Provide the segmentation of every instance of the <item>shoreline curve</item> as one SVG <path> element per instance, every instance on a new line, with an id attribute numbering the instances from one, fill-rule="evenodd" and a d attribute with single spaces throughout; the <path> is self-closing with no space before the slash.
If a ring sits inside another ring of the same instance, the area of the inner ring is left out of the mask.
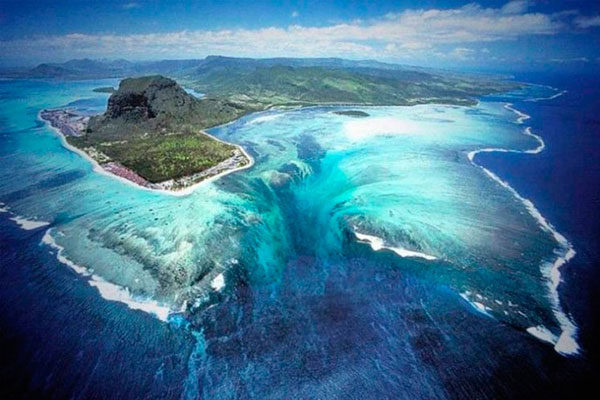
<path id="1" fill-rule="evenodd" d="M 92 158 L 84 151 L 68 143 L 65 136 L 59 129 L 55 127 L 47 120 L 41 117 L 42 109 L 38 113 L 37 118 L 53 131 L 59 138 L 63 147 L 72 152 L 76 153 L 91 164 L 93 171 L 117 180 L 123 183 L 138 189 L 178 197 L 190 195 L 196 189 L 200 186 L 211 182 L 229 174 L 249 168 L 253 166 L 255 162 L 254 158 L 240 145 L 233 143 L 226 142 L 202 130 L 201 133 L 213 139 L 222 143 L 234 146 L 240 150 L 244 156 L 248 159 L 248 163 L 242 166 L 223 171 L 221 173 L 211 176 L 185 188 L 177 191 L 153 188 L 142 186 L 130 180 L 112 173 L 101 166 L 97 161 Z"/>
<path id="2" fill-rule="evenodd" d="M 537 154 L 543 151 L 546 146 L 541 136 L 534 134 L 529 126 L 523 130 L 523 134 L 532 137 L 538 141 L 538 146 L 532 149 L 520 150 L 501 148 L 485 148 L 469 151 L 466 156 L 472 165 L 481 169 L 487 176 L 510 192 L 518 200 L 523 204 L 528 212 L 536 221 L 542 230 L 552 235 L 558 245 L 559 252 L 553 262 L 543 261 L 540 267 L 541 273 L 547 281 L 549 292 L 549 297 L 553 306 L 552 310 L 561 330 L 560 335 L 556 335 L 544 326 L 533 326 L 526 329 L 529 334 L 542 341 L 552 344 L 556 352 L 562 355 L 579 355 L 580 347 L 576 340 L 578 328 L 568 315 L 564 311 L 561 306 L 558 288 L 562 280 L 560 268 L 571 260 L 576 254 L 574 247 L 567 238 L 563 235 L 541 214 L 532 201 L 522 196 L 507 182 L 490 170 L 475 162 L 474 158 L 477 154 L 496 152 L 502 153 Z M 522 124 L 532 116 L 515 109 L 512 103 L 505 103 L 504 107 L 517 115 L 516 124 Z M 565 90 L 559 92 L 556 88 L 557 93 L 547 98 L 537 98 L 529 101 L 551 100 L 565 94 Z"/>

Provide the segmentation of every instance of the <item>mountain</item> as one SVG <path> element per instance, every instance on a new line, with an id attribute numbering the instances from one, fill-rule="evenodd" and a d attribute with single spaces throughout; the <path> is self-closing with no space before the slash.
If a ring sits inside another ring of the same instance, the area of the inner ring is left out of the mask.
<path id="1" fill-rule="evenodd" d="M 200 60 L 170 60 L 135 62 L 124 60 L 101 60 L 81 59 L 59 64 L 43 64 L 22 73 L 24 77 L 71 79 L 129 76 L 135 77 L 122 80 L 117 91 L 110 96 L 106 113 L 90 118 L 84 136 L 69 136 L 67 141 L 93 155 L 99 162 L 113 161 L 130 169 L 147 181 L 153 183 L 182 178 L 214 166 L 231 156 L 236 149 L 205 135 L 201 130 L 234 120 L 245 114 L 278 106 L 291 106 L 345 104 L 372 105 L 411 105 L 429 103 L 464 105 L 475 104 L 479 96 L 520 88 L 520 84 L 488 76 L 439 72 L 371 61 L 353 61 L 334 58 L 315 58 L 311 59 L 281 58 L 259 59 L 210 56 Z M 191 96 L 171 78 L 175 78 L 186 86 L 206 95 L 200 99 Z"/>
<path id="2" fill-rule="evenodd" d="M 63 66 L 56 65 L 50 64 L 41 64 L 36 67 L 28 71 L 27 75 L 22 76 L 24 77 L 47 78 L 68 78 L 77 75 L 77 72 L 69 69 Z"/>
<path id="3" fill-rule="evenodd" d="M 275 105 L 361 104 L 374 105 L 411 105 L 425 103 L 439 103 L 465 105 L 475 104 L 478 96 L 514 89 L 518 84 L 484 76 L 451 75 L 412 70 L 399 66 L 395 68 L 389 67 L 384 69 L 368 66 L 368 62 L 340 62 L 336 59 L 286 59 L 290 65 L 276 64 L 283 59 L 272 59 L 260 60 L 213 57 L 207 59 L 199 66 L 183 75 L 182 79 L 192 88 L 209 96 L 223 98 L 255 108 L 263 108 Z M 319 66 L 311 66 L 310 63 L 319 63 Z M 347 66 L 340 67 L 340 63 Z"/>
<path id="4" fill-rule="evenodd" d="M 487 75 L 465 74 L 420 67 L 402 65 L 387 63 L 371 60 L 349 60 L 338 58 L 267 58 L 261 59 L 218 56 L 208 56 L 203 59 L 165 60 L 149 61 L 130 61 L 122 59 L 113 60 L 105 59 L 98 60 L 86 59 L 76 59 L 61 63 L 45 63 L 30 69 L 17 69 L 13 68 L 0 71 L 0 76 L 15 78 L 95 79 L 104 78 L 119 78 L 157 74 L 179 79 L 199 79 L 204 73 L 251 72 L 257 69 L 262 69 L 280 66 L 285 66 L 300 69 L 314 67 L 330 70 L 344 71 L 362 75 L 392 78 L 415 82 L 428 80 L 434 77 L 460 81 L 465 79 L 479 82 L 484 80 L 499 82 L 505 78 Z"/>
<path id="5" fill-rule="evenodd" d="M 514 89 L 520 85 L 498 77 L 450 72 L 392 64 L 369 60 L 348 60 L 337 58 L 268 58 L 262 59 L 209 56 L 203 59 L 145 61 L 77 59 L 58 64 L 42 64 L 32 69 L 17 71 L 6 71 L 5 76 L 32 78 L 83 79 L 152 75 L 158 74 L 174 78 L 186 85 L 214 99 L 233 102 L 249 110 L 260 109 L 274 105 L 291 105 L 345 103 L 379 105 L 408 105 L 432 102 L 465 105 L 474 104 L 477 96 Z"/>
<path id="6" fill-rule="evenodd" d="M 109 97 L 106 113 L 91 118 L 86 131 L 91 141 L 96 138 L 105 139 L 119 139 L 124 136 L 149 135 L 160 135 L 187 129 L 206 128 L 222 122 L 235 119 L 246 112 L 242 107 L 230 102 L 207 98 L 203 99 L 198 99 L 190 95 L 173 80 L 162 76 L 156 75 L 122 80 L 117 91 Z"/>
<path id="7" fill-rule="evenodd" d="M 237 147 L 217 140 L 205 134 L 201 129 L 234 119 L 244 114 L 246 110 L 232 103 L 215 99 L 198 99 L 190 95 L 172 79 L 156 75 L 122 80 L 117 91 L 110 96 L 106 112 L 101 115 L 91 117 L 83 135 L 66 137 L 69 143 L 85 151 L 101 164 L 119 163 L 152 184 L 188 177 L 213 167 L 231 158 L 243 163 L 250 161 L 242 160 Z"/>

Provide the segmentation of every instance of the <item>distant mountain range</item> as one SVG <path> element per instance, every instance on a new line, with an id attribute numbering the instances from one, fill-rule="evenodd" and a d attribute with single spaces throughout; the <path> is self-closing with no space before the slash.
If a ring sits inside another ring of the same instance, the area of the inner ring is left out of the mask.
<path id="1" fill-rule="evenodd" d="M 96 157 L 99 163 L 119 163 L 118 170 L 129 168 L 137 177 L 153 184 L 183 179 L 188 183 L 193 181 L 187 178 L 206 168 L 212 168 L 232 157 L 236 166 L 245 159 L 231 147 L 207 138 L 200 130 L 232 121 L 246 114 L 275 107 L 293 107 L 313 105 L 347 105 L 392 106 L 437 103 L 469 106 L 476 103 L 478 96 L 515 89 L 519 84 L 494 77 L 463 75 L 417 69 L 374 61 L 353 61 L 334 58 L 282 58 L 260 59 L 211 56 L 201 60 L 169 60 L 138 62 L 123 60 L 73 60 L 59 64 L 41 64 L 34 68 L 10 73 L 13 78 L 59 79 L 64 80 L 133 77 L 122 80 L 118 88 L 100 87 L 96 91 L 112 92 L 105 114 L 91 118 L 82 134 L 69 136 L 68 142 Z M 189 95 L 180 85 L 204 94 L 201 100 Z M 48 111 L 49 118 L 59 120 L 66 111 Z M 187 183 L 176 183 L 184 187 Z"/>
<path id="2" fill-rule="evenodd" d="M 356 61 L 337 58 L 268 58 L 262 59 L 209 56 L 203 59 L 145 61 L 76 59 L 61 63 L 44 63 L 30 69 L 5 71 L 1 76 L 16 78 L 60 79 L 65 80 L 134 77 L 159 74 L 176 80 L 181 84 L 204 94 L 208 97 L 236 103 L 248 111 L 259 110 L 274 106 L 341 104 L 384 105 L 410 105 L 426 103 L 439 103 L 465 105 L 474 104 L 478 96 L 512 89 L 520 85 L 496 76 L 470 75 L 392 64 L 369 60 Z"/>
<path id="3" fill-rule="evenodd" d="M 62 63 L 44 63 L 30 69 L 13 69 L 0 71 L 1 75 L 6 77 L 35 78 L 84 79 L 119 78 L 137 75 L 160 74 L 168 75 L 173 74 L 179 75 L 192 72 L 196 69 L 202 69 L 218 67 L 225 68 L 231 67 L 246 69 L 279 65 L 298 67 L 351 68 L 372 68 L 384 70 L 409 70 L 409 67 L 369 60 L 357 61 L 334 58 L 268 58 L 264 59 L 240 58 L 217 56 L 209 56 L 203 59 L 144 61 L 133 62 L 124 59 L 110 60 L 75 59 Z"/>

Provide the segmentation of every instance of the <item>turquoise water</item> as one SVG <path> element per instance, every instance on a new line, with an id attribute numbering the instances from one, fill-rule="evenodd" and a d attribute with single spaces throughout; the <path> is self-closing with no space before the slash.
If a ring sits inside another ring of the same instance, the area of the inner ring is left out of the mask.
<path id="1" fill-rule="evenodd" d="M 214 135 L 242 145 L 255 157 L 255 166 L 200 187 L 189 196 L 176 197 L 140 190 L 93 171 L 85 159 L 63 148 L 57 135 L 32 118 L 40 108 L 67 104 L 92 111 L 102 110 L 107 97 L 90 91 L 106 81 L 75 83 L 9 83 L 20 86 L 15 97 L 3 98 L 3 121 L 12 130 L 19 130 L 3 158 L 1 199 L 19 216 L 50 222 L 52 239 L 64 249 L 62 255 L 108 281 L 129 289 L 137 299 L 154 299 L 174 310 L 202 308 L 215 278 L 222 273 L 226 291 L 229 275 L 242 268 L 254 286 L 277 282 L 286 264 L 301 256 L 317 257 L 324 269 L 355 251 L 356 234 L 379 238 L 385 247 L 400 248 L 436 258 L 403 265 L 410 273 L 448 285 L 493 316 L 525 328 L 542 324 L 557 331 L 540 265 L 554 257 L 555 241 L 542 231 L 518 199 L 467 161 L 466 152 L 487 147 L 527 150 L 539 145 L 532 137 L 526 136 L 514 113 L 497 102 L 483 102 L 472 108 L 433 105 L 363 108 L 371 117 L 356 118 L 334 114 L 332 107 L 259 113 L 211 131 Z"/>
<path id="2" fill-rule="evenodd" d="M 86 160 L 64 148 L 58 135 L 36 118 L 41 108 L 69 105 L 91 113 L 103 111 L 108 95 L 91 92 L 94 87 L 117 84 L 113 80 L 77 82 L 1 81 L 0 119 L 4 140 L 0 153 L 0 200 L 11 217 L 33 231 L 44 232 L 38 251 L 55 253 L 64 264 L 79 272 L 78 278 L 94 287 L 107 300 L 152 313 L 176 327 L 186 326 L 202 338 L 210 318 L 244 303 L 240 290 L 251 290 L 257 304 L 284 304 L 287 310 L 299 292 L 326 293 L 332 281 L 341 286 L 341 276 L 361 275 L 355 298 L 365 299 L 394 289 L 381 273 L 398 273 L 416 284 L 441 288 L 444 298 L 463 310 L 478 311 L 480 318 L 494 320 L 520 330 L 543 326 L 541 338 L 555 343 L 569 321 L 553 299 L 551 278 L 542 270 L 565 254 L 550 230 L 545 230 L 517 196 L 470 161 L 467 153 L 482 148 L 499 148 L 525 151 L 541 146 L 534 136 L 524 134 L 525 124 L 503 101 L 552 96 L 555 91 L 539 86 L 481 102 L 475 107 L 424 105 L 409 107 L 353 107 L 371 115 L 365 119 L 333 114 L 339 108 L 318 107 L 295 110 L 274 110 L 251 115 L 209 131 L 215 136 L 241 145 L 255 158 L 255 166 L 201 186 L 188 196 L 179 197 L 143 190 L 94 171 Z M 190 370 L 198 370 L 206 344 L 199 338 L 195 357 L 190 357 Z M 200 389 L 191 384 L 193 394 Z"/>

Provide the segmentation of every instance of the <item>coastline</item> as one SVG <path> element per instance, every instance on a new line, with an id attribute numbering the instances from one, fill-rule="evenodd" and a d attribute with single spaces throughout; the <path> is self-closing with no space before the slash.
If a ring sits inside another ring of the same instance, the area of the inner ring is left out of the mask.
<path id="1" fill-rule="evenodd" d="M 56 257 L 58 261 L 67 266 L 79 275 L 85 277 L 88 284 L 98 290 L 100 296 L 106 300 L 125 304 L 129 309 L 142 311 L 151 315 L 163 322 L 168 322 L 169 315 L 178 312 L 173 310 L 167 305 L 150 298 L 138 298 L 133 295 L 127 287 L 123 287 L 105 280 L 86 267 L 81 266 L 73 262 L 63 254 L 65 248 L 58 244 L 51 234 L 52 228 L 50 228 L 45 231 L 40 243 L 48 246 L 56 251 Z"/>
<path id="2" fill-rule="evenodd" d="M 384 249 L 389 250 L 393 252 L 399 256 L 403 258 L 418 258 L 423 259 L 429 261 L 434 261 L 438 259 L 436 256 L 431 255 L 421 252 L 413 250 L 406 249 L 401 247 L 396 247 L 386 246 L 383 239 L 373 235 L 364 234 L 357 231 L 357 227 L 353 227 L 353 232 L 357 240 L 361 243 L 368 244 L 374 251 L 378 251 Z"/>
<path id="3" fill-rule="evenodd" d="M 561 280 L 560 268 L 572 259 L 576 254 L 572 244 L 549 223 L 531 201 L 521 196 L 510 184 L 488 169 L 476 163 L 475 158 L 476 154 L 495 152 L 525 154 L 538 154 L 546 148 L 542 137 L 532 132 L 529 126 L 523 129 L 522 133 L 535 139 L 539 143 L 535 148 L 520 150 L 501 148 L 483 148 L 469 151 L 466 155 L 472 165 L 480 169 L 491 179 L 509 191 L 518 200 L 524 205 L 528 213 L 535 219 L 542 230 L 551 234 L 558 244 L 556 258 L 552 261 L 544 261 L 540 267 L 541 273 L 547 281 L 552 310 L 560 328 L 560 334 L 555 334 L 542 325 L 532 326 L 526 329 L 529 334 L 542 341 L 552 344 L 558 353 L 564 355 L 574 355 L 579 353 L 580 349 L 576 339 L 578 328 L 570 318 L 561 308 L 558 290 Z M 247 164 L 223 171 L 177 191 L 159 188 L 146 187 L 107 170 L 84 151 L 68 143 L 65 134 L 58 128 L 51 125 L 50 121 L 41 117 L 42 110 L 38 114 L 38 118 L 56 132 L 60 139 L 63 147 L 81 156 L 92 164 L 93 170 L 137 188 L 173 196 L 188 196 L 202 184 L 209 183 L 231 173 L 249 168 L 254 165 L 255 160 L 249 155 L 241 145 L 227 142 L 210 134 L 203 130 L 201 133 L 219 142 L 235 146 L 249 160 Z M 383 248 L 389 249 L 401 257 L 420 258 L 430 261 L 435 260 L 435 256 L 400 248 L 389 248 L 379 243 L 374 237 L 354 232 L 359 241 L 368 244 L 375 250 Z M 531 117 L 515 108 L 512 103 L 505 103 L 503 107 L 517 115 L 516 124 L 522 124 Z M 461 294 L 463 298 L 480 311 L 482 311 L 477 302 L 470 301 L 467 295 Z M 330 107 L 334 105 L 313 105 L 309 106 L 299 106 L 295 108 L 309 108 Z M 270 115 L 259 116 L 271 110 L 264 110 L 256 113 L 258 121 Z M 555 95 L 543 99 L 550 100 L 560 96 L 567 91 L 558 91 Z M 237 119 L 215 127 L 226 126 L 240 120 Z M 368 108 L 381 107 L 375 105 L 363 107 Z M 543 100 L 537 98 L 531 101 Z"/>
<path id="4" fill-rule="evenodd" d="M 84 151 L 68 143 L 64 134 L 59 128 L 53 126 L 49 120 L 43 118 L 41 115 L 44 110 L 38 112 L 37 118 L 57 134 L 61 141 L 61 145 L 65 148 L 79 155 L 90 163 L 93 167 L 93 171 L 118 180 L 123 183 L 139 189 L 174 196 L 186 196 L 190 194 L 197 188 L 202 185 L 213 181 L 234 172 L 240 171 L 249 168 L 254 165 L 254 160 L 241 145 L 226 142 L 202 130 L 201 133 L 219 142 L 236 147 L 247 159 L 248 163 L 244 165 L 226 170 L 214 175 L 208 177 L 198 182 L 179 190 L 172 190 L 157 188 L 143 186 L 131 180 L 115 174 L 102 167 L 98 162 L 91 157 Z"/>
<path id="5" fill-rule="evenodd" d="M 562 355 L 576 355 L 580 353 L 580 347 L 576 340 L 578 328 L 568 315 L 564 312 L 561 306 L 558 288 L 562 280 L 560 268 L 571 260 L 576 254 L 574 247 L 565 236 L 560 233 L 537 209 L 532 201 L 520 195 L 510 184 L 488 169 L 476 163 L 474 159 L 477 154 L 494 152 L 505 153 L 530 154 L 537 154 L 545 150 L 545 143 L 541 137 L 531 132 L 531 127 L 525 127 L 523 134 L 532 137 L 538 141 L 538 146 L 532 149 L 522 150 L 499 148 L 483 148 L 467 152 L 467 158 L 472 165 L 479 168 L 490 178 L 506 189 L 518 200 L 524 205 L 527 211 L 536 221 L 542 230 L 550 234 L 558 244 L 554 261 L 543 261 L 539 269 L 547 281 L 549 292 L 549 298 L 553 307 L 553 313 L 561 330 L 560 335 L 556 335 L 542 325 L 528 327 L 526 331 L 539 340 L 552 344 L 556 352 Z M 530 116 L 514 108 L 512 103 L 505 103 L 504 107 L 517 115 L 516 124 L 523 124 Z M 523 101 L 551 100 L 567 92 L 565 91 L 566 89 L 546 98 L 527 99 Z"/>

